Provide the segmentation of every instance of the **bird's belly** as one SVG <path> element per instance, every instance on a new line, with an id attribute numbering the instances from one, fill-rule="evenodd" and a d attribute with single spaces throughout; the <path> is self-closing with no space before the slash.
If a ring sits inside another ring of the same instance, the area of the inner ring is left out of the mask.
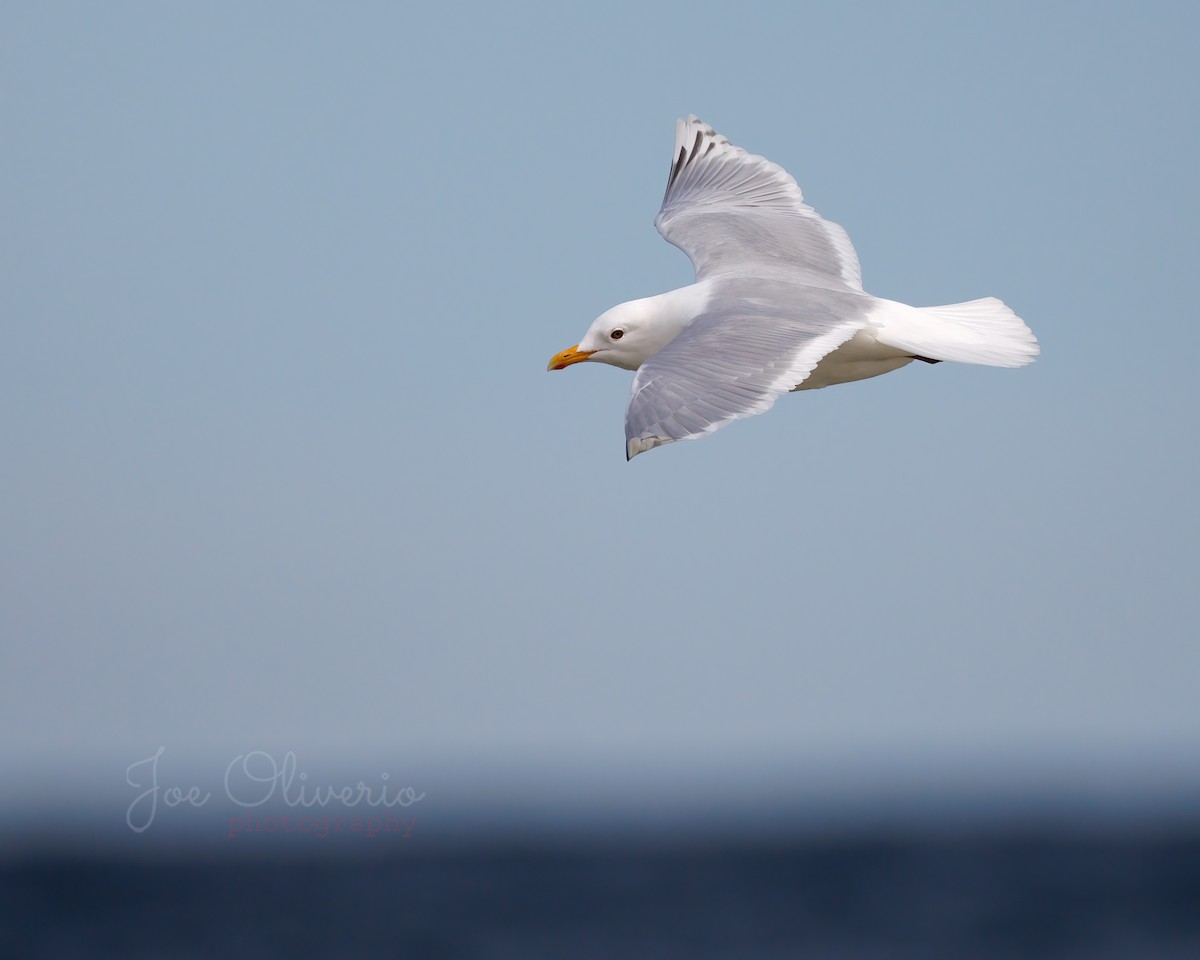
<path id="1" fill-rule="evenodd" d="M 880 344 L 870 330 L 859 330 L 852 338 L 824 357 L 809 376 L 792 390 L 816 389 L 832 385 L 875 377 L 895 370 L 911 362 L 915 357 L 895 348 Z"/>

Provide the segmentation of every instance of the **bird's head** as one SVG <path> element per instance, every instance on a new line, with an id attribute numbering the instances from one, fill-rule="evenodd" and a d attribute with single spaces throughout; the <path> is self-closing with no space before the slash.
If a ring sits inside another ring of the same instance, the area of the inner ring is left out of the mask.
<path id="1" fill-rule="evenodd" d="M 652 355 L 662 349 L 678 332 L 678 327 L 672 324 L 665 324 L 649 302 L 655 298 L 620 304 L 610 309 L 596 319 L 578 344 L 554 355 L 548 365 L 547 370 L 559 370 L 579 362 L 588 361 L 602 362 L 628 370 L 635 370 Z"/>

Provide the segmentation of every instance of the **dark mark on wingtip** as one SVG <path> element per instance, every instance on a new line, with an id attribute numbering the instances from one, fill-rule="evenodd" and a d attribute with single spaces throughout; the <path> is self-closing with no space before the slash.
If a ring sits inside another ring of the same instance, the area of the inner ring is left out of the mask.
<path id="1" fill-rule="evenodd" d="M 668 183 L 668 187 L 673 185 L 685 161 L 687 154 L 685 148 L 681 146 L 678 158 L 677 158 L 670 175 Z"/>

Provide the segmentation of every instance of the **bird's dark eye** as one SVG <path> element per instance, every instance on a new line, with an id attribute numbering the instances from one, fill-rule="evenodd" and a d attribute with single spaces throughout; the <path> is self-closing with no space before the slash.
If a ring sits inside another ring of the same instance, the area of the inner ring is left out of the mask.
<path id="1" fill-rule="evenodd" d="M 614 340 L 618 340 L 622 338 L 624 334 L 624 331 L 620 329 L 615 329 L 610 334 L 610 338 Z"/>

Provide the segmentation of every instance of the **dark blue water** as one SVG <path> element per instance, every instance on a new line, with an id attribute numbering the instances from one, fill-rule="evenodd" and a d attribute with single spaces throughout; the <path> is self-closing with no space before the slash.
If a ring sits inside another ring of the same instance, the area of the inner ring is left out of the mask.
<path id="1" fill-rule="evenodd" d="M 779 841 L 732 845 L 698 843 L 664 846 L 559 842 L 537 846 L 479 849 L 423 849 L 416 844 L 373 858 L 204 859 L 197 852 L 147 859 L 23 855 L 0 866 L 0 953 L 22 958 L 397 958 L 681 957 L 794 958 L 1063 958 L 1200 959 L 1200 835 L 1192 834 L 1065 839 L 1016 835 L 950 839 L 890 838 Z"/>

